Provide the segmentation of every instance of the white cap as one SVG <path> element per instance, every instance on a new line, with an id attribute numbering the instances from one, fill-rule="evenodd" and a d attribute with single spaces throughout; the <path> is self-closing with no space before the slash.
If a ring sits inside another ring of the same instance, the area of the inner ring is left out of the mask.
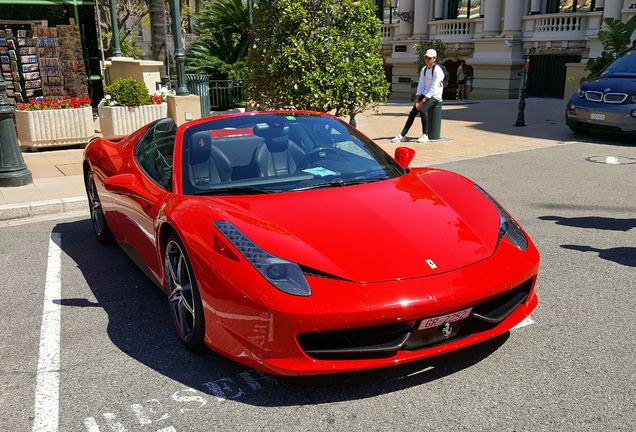
<path id="1" fill-rule="evenodd" d="M 428 49 L 425 54 L 426 57 L 437 58 L 437 53 L 435 49 Z"/>

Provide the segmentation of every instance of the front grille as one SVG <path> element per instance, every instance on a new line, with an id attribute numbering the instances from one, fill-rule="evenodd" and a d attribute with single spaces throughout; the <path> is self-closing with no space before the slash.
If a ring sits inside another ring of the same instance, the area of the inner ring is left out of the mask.
<path id="1" fill-rule="evenodd" d="M 587 100 L 595 102 L 601 102 L 603 99 L 603 94 L 602 92 L 594 91 L 586 91 L 585 95 Z"/>
<path id="2" fill-rule="evenodd" d="M 624 102 L 628 97 L 628 95 L 624 93 L 603 93 L 599 91 L 586 91 L 585 96 L 588 101 L 597 102 L 601 102 L 613 104 L 619 104 Z"/>
<path id="3" fill-rule="evenodd" d="M 611 103 L 618 104 L 622 103 L 627 99 L 628 95 L 624 93 L 606 93 L 603 98 L 603 101 L 607 103 Z"/>
<path id="4" fill-rule="evenodd" d="M 369 327 L 318 332 L 312 332 L 300 334 L 297 339 L 300 346 L 306 354 L 313 358 L 322 359 L 357 359 L 391 357 L 401 350 L 413 351 L 445 343 L 449 341 L 492 328 L 509 316 L 518 306 L 526 301 L 533 283 L 533 278 L 501 295 L 475 305 L 469 318 L 451 323 L 452 330 L 450 334 L 445 336 L 439 327 L 421 330 L 417 330 L 420 320 Z"/>
<path id="5" fill-rule="evenodd" d="M 305 333 L 298 336 L 298 341 L 302 349 L 311 357 L 323 359 L 368 358 L 373 358 L 391 356 L 401 348 L 410 334 L 416 322 L 408 321 L 399 323 L 369 327 L 330 331 Z"/>

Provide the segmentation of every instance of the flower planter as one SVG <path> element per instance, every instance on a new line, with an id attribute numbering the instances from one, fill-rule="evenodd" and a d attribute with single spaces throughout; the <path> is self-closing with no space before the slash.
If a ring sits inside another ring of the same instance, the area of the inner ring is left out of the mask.
<path id="1" fill-rule="evenodd" d="M 162 103 L 157 105 L 146 105 L 135 107 L 129 107 L 117 106 L 111 107 L 100 104 L 98 108 L 101 130 L 104 137 L 108 138 L 126 136 L 137 130 L 143 126 L 156 120 L 167 117 L 167 103 Z"/>
<path id="2" fill-rule="evenodd" d="M 76 108 L 53 110 L 27 111 L 16 110 L 15 115 L 16 124 L 20 145 L 29 149 L 33 149 L 45 147 L 66 146 L 88 143 L 94 135 L 94 124 L 91 106 L 90 107 Z"/>

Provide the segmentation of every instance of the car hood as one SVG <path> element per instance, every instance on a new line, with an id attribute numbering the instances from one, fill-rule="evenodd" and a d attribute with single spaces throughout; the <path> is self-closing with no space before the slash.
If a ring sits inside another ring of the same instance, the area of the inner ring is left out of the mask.
<path id="1" fill-rule="evenodd" d="M 581 89 L 584 91 L 598 91 L 604 93 L 625 93 L 631 96 L 632 95 L 636 94 L 636 78 L 604 77 L 598 77 L 585 80 L 581 85 Z"/>
<path id="2" fill-rule="evenodd" d="M 496 247 L 499 219 L 498 211 L 468 180 L 455 174 L 439 170 L 415 170 L 401 177 L 367 184 L 274 194 L 224 197 L 200 197 L 224 219 L 232 223 L 258 246 L 272 254 L 326 274 L 357 282 L 374 282 L 426 276 L 447 272 L 487 258 L 493 254 Z"/>

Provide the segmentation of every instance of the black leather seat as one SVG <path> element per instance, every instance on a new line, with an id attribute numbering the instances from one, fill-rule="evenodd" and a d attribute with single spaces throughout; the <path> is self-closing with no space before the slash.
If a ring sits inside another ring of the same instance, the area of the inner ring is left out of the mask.
<path id="1" fill-rule="evenodd" d="M 289 139 L 289 126 L 284 126 L 268 125 L 264 127 L 255 126 L 254 131 L 255 135 L 263 137 L 265 141 L 257 147 L 254 157 L 254 161 L 259 177 L 273 176 L 291 174 L 297 171 L 299 161 L 300 162 L 306 153 L 296 144 Z"/>
<path id="2" fill-rule="evenodd" d="M 212 143 L 211 137 L 206 133 L 197 137 L 190 150 L 189 164 L 190 176 L 194 185 L 198 187 L 222 183 L 231 180 L 232 174 L 232 167 L 228 158 L 215 146 Z"/>

